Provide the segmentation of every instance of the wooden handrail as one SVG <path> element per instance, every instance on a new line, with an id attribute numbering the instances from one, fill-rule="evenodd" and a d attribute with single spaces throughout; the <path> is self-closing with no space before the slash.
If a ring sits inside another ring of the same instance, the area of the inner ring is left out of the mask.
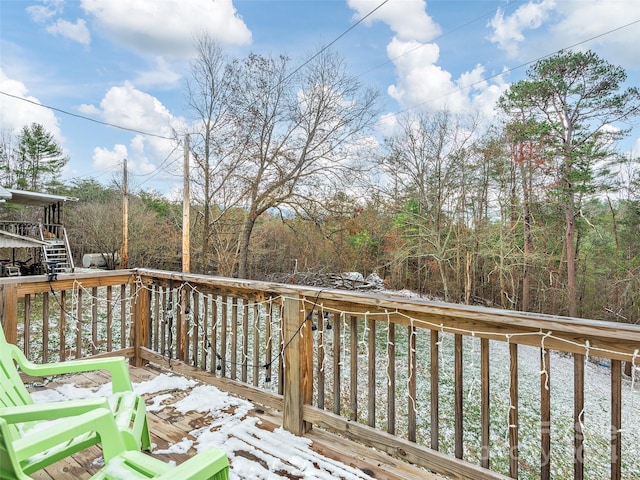
<path id="1" fill-rule="evenodd" d="M 382 294 L 345 291 L 144 269 L 61 275 L 52 283 L 43 276 L 11 277 L 0 280 L 0 314 L 7 340 L 21 345 L 36 360 L 75 358 L 126 349 L 135 365 L 151 362 L 165 364 L 282 411 L 284 428 L 299 435 L 318 425 L 448 476 L 472 479 L 526 478 L 533 469 L 533 478 L 549 478 L 558 454 L 554 446 L 552 401 L 557 389 L 567 388 L 574 399 L 574 480 L 584 478 L 584 455 L 603 455 L 603 451 L 584 453 L 585 361 L 594 357 L 606 362 L 611 373 L 610 452 L 611 478 L 622 478 L 622 461 L 628 436 L 622 434 L 622 362 L 638 363 L 640 343 L 640 326 L 459 305 Z M 522 435 L 532 435 L 523 423 L 521 381 L 525 365 L 518 359 L 527 345 L 538 348 L 535 370 L 539 369 L 539 458 L 522 458 Z M 502 397 L 509 403 L 503 417 L 496 419 L 492 377 L 500 369 L 508 385 Z M 477 373 L 478 418 L 468 416 L 466 383 L 472 371 Z M 573 372 L 555 372 L 551 349 L 573 356 Z M 492 360 L 498 345 L 504 345 L 504 361 L 498 365 Z M 506 433 L 503 442 L 495 442 L 495 429 Z M 470 430 L 478 437 L 472 447 L 468 445 Z M 478 370 L 468 368 L 468 358 L 472 358 Z M 557 380 L 573 375 L 573 383 Z"/>

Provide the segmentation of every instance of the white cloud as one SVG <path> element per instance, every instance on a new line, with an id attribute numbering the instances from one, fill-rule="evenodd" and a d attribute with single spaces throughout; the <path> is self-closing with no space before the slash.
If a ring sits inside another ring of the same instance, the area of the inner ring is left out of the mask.
<path id="1" fill-rule="evenodd" d="M 138 74 L 134 81 L 135 84 L 144 87 L 160 86 L 163 87 L 173 87 L 178 86 L 182 76 L 181 74 L 173 70 L 171 66 L 165 61 L 164 57 L 158 56 L 156 59 L 156 69 L 144 71 Z"/>
<path id="2" fill-rule="evenodd" d="M 489 84 L 484 78 L 485 69 L 479 65 L 455 79 L 451 73 L 438 64 L 440 57 L 440 47 L 433 41 L 441 32 L 440 28 L 426 12 L 427 3 L 423 0 L 409 0 L 401 2 L 390 2 L 384 5 L 369 18 L 385 22 L 396 34 L 387 46 L 387 55 L 396 67 L 396 82 L 387 88 L 387 93 L 396 100 L 402 109 L 415 108 L 433 111 L 446 109 L 453 113 L 476 111 L 486 114 L 492 111 L 493 105 L 487 104 L 499 94 L 504 88 Z M 372 10 L 378 3 L 371 0 L 347 0 L 350 7 L 357 11 L 357 16 L 361 18 Z M 385 128 L 389 128 L 394 120 L 389 116 Z"/>
<path id="3" fill-rule="evenodd" d="M 78 108 L 78 109 L 82 114 L 89 115 L 99 115 L 101 112 L 98 108 L 93 105 L 89 104 L 81 104 Z"/>
<path id="4" fill-rule="evenodd" d="M 26 10 L 32 20 L 38 23 L 43 23 L 62 12 L 63 8 L 64 0 L 45 0 L 39 5 L 32 5 L 26 8 Z"/>
<path id="5" fill-rule="evenodd" d="M 135 134 L 127 145 L 119 143 L 110 148 L 104 147 L 94 148 L 93 165 L 95 169 L 114 168 L 121 164 L 123 159 L 127 157 L 129 170 L 134 174 L 141 175 L 146 175 L 156 171 L 161 165 L 166 166 L 168 159 L 181 157 L 180 151 L 176 150 L 176 140 L 172 140 L 174 132 L 181 132 L 186 129 L 183 118 L 173 116 L 165 106 L 155 97 L 138 89 L 131 82 L 127 82 L 123 85 L 110 88 L 101 101 L 99 109 L 92 105 L 85 105 L 81 107 L 84 112 L 99 113 L 102 119 L 107 122 L 138 131 L 151 133 L 158 136 Z"/>
<path id="6" fill-rule="evenodd" d="M 487 25 L 493 29 L 489 39 L 512 57 L 528 59 L 570 47 L 575 50 L 591 49 L 611 63 L 622 64 L 627 68 L 640 68 L 640 58 L 637 54 L 638 25 L 632 23 L 640 17 L 640 3 L 636 0 L 605 1 L 599 0 L 583 0 L 579 2 L 559 2 L 555 0 L 532 0 L 517 9 L 513 14 L 506 16 L 501 8 Z M 545 51 L 540 51 L 541 42 L 545 47 Z"/>
<path id="7" fill-rule="evenodd" d="M 405 0 L 401 2 L 390 2 L 385 4 L 371 15 L 367 18 L 366 22 L 370 23 L 376 20 L 386 23 L 396 34 L 400 40 L 418 40 L 423 42 L 427 42 L 438 36 L 441 32 L 440 28 L 426 12 L 426 2 L 423 0 Z M 348 0 L 348 6 L 357 12 L 354 16 L 358 19 L 362 18 L 369 13 L 379 4 L 378 0 Z"/>
<path id="8" fill-rule="evenodd" d="M 75 23 L 63 19 L 59 19 L 55 22 L 47 27 L 47 32 L 55 35 L 59 35 L 72 40 L 83 45 L 89 45 L 91 40 L 91 36 L 85 20 L 81 19 L 77 19 Z"/>
<path id="9" fill-rule="evenodd" d="M 231 0 L 165 0 L 161 1 L 151 0 L 82 0 L 81 6 L 110 37 L 136 50 L 163 55 L 190 55 L 193 51 L 194 36 L 204 33 L 209 34 L 223 43 L 241 45 L 251 44 L 251 33 L 237 12 Z"/>
<path id="10" fill-rule="evenodd" d="M 105 121 L 129 128 L 161 135 L 169 135 L 174 117 L 164 105 L 155 97 L 138 89 L 130 82 L 126 82 L 121 86 L 116 86 L 109 89 L 100 103 L 102 115 Z"/>
<path id="11" fill-rule="evenodd" d="M 125 145 L 119 144 L 115 144 L 112 150 L 106 148 L 96 147 L 93 154 L 93 168 L 99 170 L 110 170 L 122 164 L 122 161 L 128 157 L 128 151 Z"/>
<path id="12" fill-rule="evenodd" d="M 137 175 L 147 175 L 156 171 L 157 167 L 151 160 L 148 154 L 145 150 L 145 139 L 140 135 L 136 135 L 131 140 L 128 147 L 122 144 L 115 144 L 112 149 L 96 147 L 93 154 L 93 168 L 97 170 L 116 170 L 121 166 L 124 159 L 127 159 L 127 168 L 130 173 Z"/>
<path id="13" fill-rule="evenodd" d="M 559 21 L 552 28 L 559 49 L 597 36 L 600 37 L 579 46 L 583 49 L 592 49 L 608 61 L 615 64 L 621 64 L 628 68 L 640 69 L 640 57 L 637 52 L 638 34 L 638 24 L 628 25 L 640 18 L 640 2 L 633 0 L 625 1 L 588 1 L 580 2 L 580 8 L 576 8 L 571 2 L 559 2 L 557 9 Z"/>
<path id="14" fill-rule="evenodd" d="M 489 26 L 493 29 L 493 33 L 490 37 L 490 41 L 498 44 L 499 48 L 505 51 L 512 57 L 518 53 L 519 45 L 525 40 L 524 31 L 540 28 L 543 23 L 548 20 L 556 6 L 555 0 L 542 0 L 540 1 L 532 1 L 519 7 L 512 15 L 505 17 L 503 9 L 499 9 L 493 19 L 489 22 Z"/>
<path id="15" fill-rule="evenodd" d="M 10 78 L 0 68 L 0 90 L 12 96 L 0 95 L 0 128 L 15 134 L 17 133 L 25 126 L 35 122 L 43 125 L 61 144 L 64 140 L 61 133 L 58 120 L 53 111 L 48 108 L 41 106 L 41 102 L 35 97 L 28 95 L 28 90 L 24 83 Z"/>

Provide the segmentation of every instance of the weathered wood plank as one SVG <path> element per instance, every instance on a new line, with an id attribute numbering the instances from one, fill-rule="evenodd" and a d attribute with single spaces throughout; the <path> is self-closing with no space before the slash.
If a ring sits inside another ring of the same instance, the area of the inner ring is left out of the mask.
<path id="1" fill-rule="evenodd" d="M 410 325 L 407 332 L 408 344 L 408 403 L 407 419 L 408 425 L 407 439 L 412 442 L 416 442 L 417 438 L 417 365 L 416 342 L 416 329 Z"/>
<path id="2" fill-rule="evenodd" d="M 304 405 L 304 417 L 307 421 L 336 433 L 350 440 L 358 442 L 427 469 L 436 473 L 460 479 L 477 480 L 508 480 L 505 476 L 500 474 L 452 457 L 410 441 L 402 439 L 373 428 L 316 408 L 310 405 Z"/>
<path id="3" fill-rule="evenodd" d="M 463 389 L 463 336 L 457 333 L 454 337 L 454 423 L 455 437 L 454 454 L 457 459 L 463 459 L 464 441 L 464 421 L 463 402 L 464 398 Z"/>
<path id="4" fill-rule="evenodd" d="M 350 395 L 350 419 L 353 421 L 357 421 L 358 417 L 358 317 L 354 316 L 350 316 L 350 352 L 349 357 L 350 373 L 349 375 L 350 381 L 349 391 Z"/>
<path id="5" fill-rule="evenodd" d="M 489 340 L 484 338 L 480 340 L 480 354 L 481 358 L 480 362 L 481 374 L 481 460 L 481 466 L 485 468 L 490 468 L 490 427 L 491 423 L 490 412 L 490 382 L 490 345 Z"/>
<path id="6" fill-rule="evenodd" d="M 620 360 L 612 360 L 611 363 L 611 480 L 622 480 L 622 365 Z"/>
<path id="7" fill-rule="evenodd" d="M 334 402 L 333 411 L 335 415 L 340 415 L 341 411 L 341 354 L 342 350 L 341 337 L 342 322 L 336 318 L 334 322 L 333 331 L 333 388 Z"/>
<path id="8" fill-rule="evenodd" d="M 511 343 L 509 346 L 510 368 L 510 382 L 509 395 L 510 399 L 509 416 L 509 473 L 512 478 L 518 478 L 519 462 L 519 438 L 518 434 L 519 430 L 518 415 L 519 410 L 518 383 L 518 345 Z"/>
<path id="9" fill-rule="evenodd" d="M 433 329 L 430 333 L 430 387 L 431 391 L 430 396 L 430 418 L 431 422 L 430 433 L 430 445 L 433 450 L 439 450 L 439 332 Z"/>
<path id="10" fill-rule="evenodd" d="M 395 434 L 396 428 L 396 389 L 395 346 L 395 324 L 391 323 L 388 323 L 387 346 L 387 433 L 391 434 Z"/>
<path id="11" fill-rule="evenodd" d="M 540 408 L 541 414 L 541 421 L 540 425 L 541 431 L 541 452 L 540 475 L 540 480 L 550 480 L 551 476 L 551 390 L 550 388 L 551 384 L 550 377 L 551 371 L 549 350 L 542 348 L 540 352 L 541 363 L 540 388 L 541 404 Z"/>
<path id="12" fill-rule="evenodd" d="M 584 368 L 585 366 L 585 355 L 574 354 L 574 448 L 574 480 L 583 480 L 584 476 L 584 431 L 583 433 L 585 397 L 584 399 L 585 384 Z"/>
<path id="13" fill-rule="evenodd" d="M 377 368 L 376 361 L 376 324 L 375 320 L 371 318 L 366 318 L 368 333 L 367 339 L 368 347 L 368 403 L 367 407 L 368 415 L 368 425 L 375 428 L 376 422 L 376 372 Z"/>

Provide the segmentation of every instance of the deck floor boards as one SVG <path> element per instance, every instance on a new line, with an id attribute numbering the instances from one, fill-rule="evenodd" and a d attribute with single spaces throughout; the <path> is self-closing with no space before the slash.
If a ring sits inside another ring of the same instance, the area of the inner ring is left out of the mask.
<path id="1" fill-rule="evenodd" d="M 305 472 L 299 476 L 285 471 L 270 471 L 269 478 L 297 479 L 310 478 L 332 478 L 350 480 L 354 478 L 396 480 L 407 479 L 417 479 L 434 480 L 440 478 L 429 473 L 326 432 L 315 429 L 308 436 L 312 442 L 310 448 L 316 453 L 325 457 L 333 464 L 342 464 L 358 471 L 359 475 L 350 474 L 348 467 L 343 476 L 336 476 L 335 471 L 330 472 L 316 463 L 317 473 Z M 170 406 L 160 410 L 147 412 L 155 452 L 166 450 L 172 445 L 176 445 L 185 439 L 195 440 L 189 433 L 206 424 L 202 414 L 193 411 L 182 414 Z M 97 447 L 93 447 L 31 475 L 34 480 L 78 480 L 87 479 L 100 468 L 102 461 L 101 450 Z M 58 379 L 48 384 L 46 388 L 54 388 L 63 383 L 72 383 L 78 387 L 93 388 L 109 381 L 108 375 L 98 372 Z M 282 418 L 278 412 L 259 406 L 247 415 L 259 417 L 258 428 L 271 431 L 281 426 Z M 248 448 L 235 451 L 234 455 L 241 458 L 242 462 L 253 461 L 264 469 L 269 469 L 264 458 L 273 455 L 273 451 L 266 453 Z M 140 368 L 130 367 L 132 382 L 139 383 L 150 380 L 159 375 L 159 371 L 149 368 Z M 196 454 L 196 449 L 192 447 L 184 453 L 150 453 L 164 461 L 174 461 L 179 464 Z M 233 455 L 230 459 L 232 478 L 249 480 L 249 477 L 234 475 L 234 460 Z M 284 448 L 279 461 L 289 466 L 291 460 L 287 456 Z M 152 403 L 152 395 L 143 395 L 148 406 Z M 187 391 L 172 391 L 174 397 L 187 394 Z"/>

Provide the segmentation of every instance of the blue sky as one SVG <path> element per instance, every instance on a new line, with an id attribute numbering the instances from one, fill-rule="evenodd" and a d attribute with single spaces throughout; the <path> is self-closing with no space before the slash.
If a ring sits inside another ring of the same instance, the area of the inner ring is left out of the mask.
<path id="1" fill-rule="evenodd" d="M 362 83 L 380 90 L 387 120 L 406 109 L 448 109 L 454 112 L 478 112 L 490 120 L 494 114 L 494 102 L 509 84 L 524 77 L 526 66 L 502 73 L 563 48 L 592 49 L 608 61 L 627 70 L 630 85 L 640 85 L 640 55 L 636 52 L 640 31 L 640 0 L 537 0 L 525 1 L 456 0 L 277 0 L 0 0 L 0 91 L 9 95 L 0 94 L 0 130 L 6 135 L 33 121 L 41 123 L 58 138 L 70 160 L 63 176 L 68 179 L 93 177 L 104 183 L 121 175 L 122 158 L 128 158 L 131 187 L 173 192 L 181 188 L 182 153 L 171 141 L 110 127 L 73 116 L 78 115 L 163 137 L 170 136 L 172 129 L 183 132 L 192 120 L 185 106 L 184 86 L 193 52 L 193 36 L 204 31 L 218 39 L 231 57 L 242 57 L 251 52 L 267 55 L 285 54 L 298 66 L 322 46 L 331 42 L 380 5 L 377 11 L 333 44 Z M 635 131 L 623 147 L 640 154 L 640 131 Z"/>

